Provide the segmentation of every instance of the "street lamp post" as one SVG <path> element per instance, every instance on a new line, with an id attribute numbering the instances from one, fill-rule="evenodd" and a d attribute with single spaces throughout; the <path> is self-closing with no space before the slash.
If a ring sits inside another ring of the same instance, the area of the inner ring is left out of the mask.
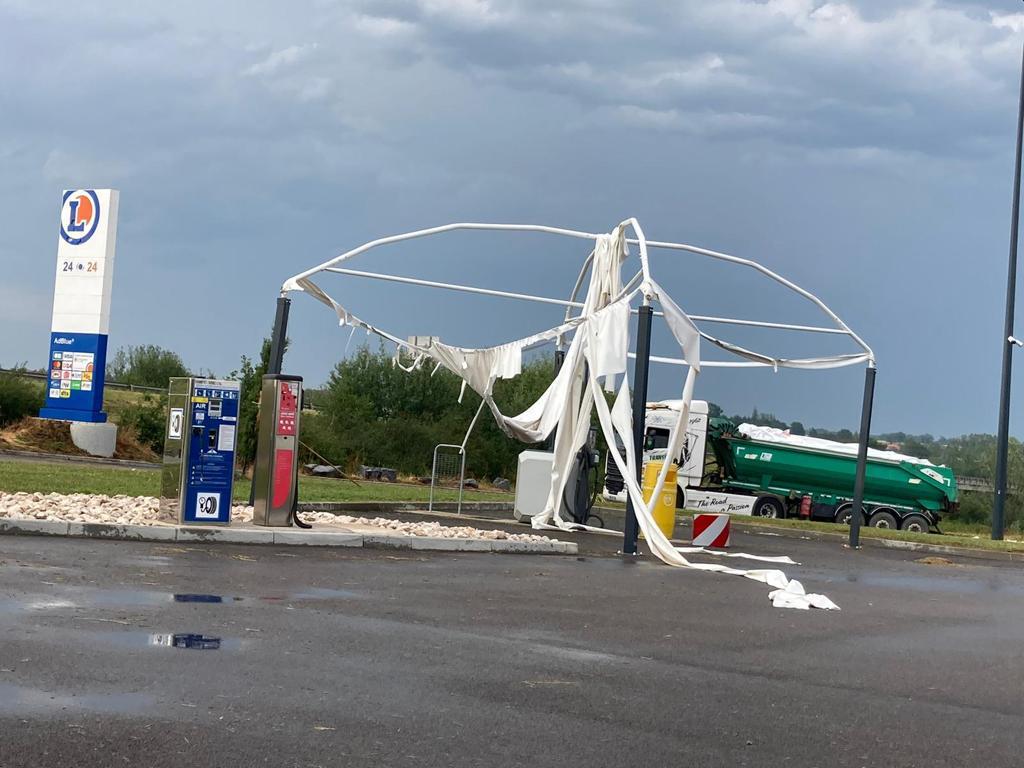
<path id="1" fill-rule="evenodd" d="M 1024 53 L 1022 53 L 1022 62 L 1018 111 L 1011 228 L 1004 329 L 1002 340 L 1003 352 L 996 464 L 995 491 L 991 536 L 993 540 L 1002 540 L 1004 533 L 1004 515 L 1007 484 L 1007 466 L 1010 394 L 1013 348 L 1017 342 L 1013 335 L 1015 303 L 1021 180 L 1022 148 L 1024 141 Z"/>

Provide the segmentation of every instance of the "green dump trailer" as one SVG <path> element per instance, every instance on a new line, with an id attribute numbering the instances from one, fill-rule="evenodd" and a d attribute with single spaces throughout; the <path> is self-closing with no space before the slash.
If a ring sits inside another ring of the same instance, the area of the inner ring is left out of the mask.
<path id="1" fill-rule="evenodd" d="M 806 517 L 849 524 L 856 471 L 857 445 L 790 435 L 772 428 L 735 424 L 726 418 L 710 417 L 706 401 L 692 401 L 684 446 L 673 460 L 679 467 L 677 506 L 688 511 L 769 517 Z M 957 505 L 957 482 L 951 469 L 892 452 L 871 450 L 867 462 L 864 504 L 866 524 L 924 533 L 937 527 L 942 517 Z M 681 401 L 664 401 L 647 404 L 643 461 L 665 460 L 671 427 L 676 423 Z M 625 501 L 624 483 L 614 462 L 607 461 L 603 496 L 610 500 Z"/>
<path id="2" fill-rule="evenodd" d="M 708 441 L 718 465 L 717 484 L 727 492 L 757 496 L 750 513 L 767 517 L 798 516 L 848 523 L 852 514 L 852 495 L 857 463 L 855 445 L 804 438 L 792 438 L 777 431 L 745 425 L 741 429 L 724 419 L 710 419 Z M 937 526 L 943 515 L 954 509 L 957 502 L 957 482 L 950 468 L 885 451 L 871 451 L 867 460 L 864 496 L 865 523 L 878 527 L 925 531 Z"/>

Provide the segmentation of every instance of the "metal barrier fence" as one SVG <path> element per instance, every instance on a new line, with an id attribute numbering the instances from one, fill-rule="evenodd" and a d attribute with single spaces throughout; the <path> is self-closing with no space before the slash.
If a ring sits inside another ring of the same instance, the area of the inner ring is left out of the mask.
<path id="1" fill-rule="evenodd" d="M 457 511 L 461 513 L 465 476 L 466 451 L 462 445 L 440 444 L 434 448 L 431 478 L 430 493 L 428 505 L 428 511 L 432 511 L 435 487 L 440 480 L 447 479 L 454 480 L 457 476 L 459 493 Z"/>
<path id="2" fill-rule="evenodd" d="M 105 386 L 129 390 L 129 391 L 152 392 L 166 394 L 168 388 L 151 387 L 105 380 Z M 40 373 L 32 371 L 6 369 L 0 368 L 0 374 L 9 375 L 31 379 L 35 379 L 43 381 L 48 381 L 48 375 L 44 373 Z"/>

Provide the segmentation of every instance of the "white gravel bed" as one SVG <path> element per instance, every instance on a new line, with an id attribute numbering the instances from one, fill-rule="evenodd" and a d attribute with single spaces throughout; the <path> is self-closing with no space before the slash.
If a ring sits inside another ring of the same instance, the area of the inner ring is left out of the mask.
<path id="1" fill-rule="evenodd" d="M 511 533 L 498 529 L 484 530 L 466 526 L 447 526 L 433 521 L 407 522 L 383 518 L 354 517 L 323 512 L 300 512 L 299 516 L 301 520 L 310 523 L 332 523 L 356 529 L 363 527 L 385 530 L 402 535 L 457 539 L 462 538 L 492 540 L 502 540 L 531 543 L 554 542 L 555 540 L 545 536 L 530 534 Z M 247 508 L 249 512 L 251 517 L 251 508 Z"/>
<path id="2" fill-rule="evenodd" d="M 159 501 L 156 497 L 112 496 L 95 494 L 21 493 L 0 493 L 0 518 L 68 521 L 68 522 L 150 526 L 167 524 L 159 519 Z M 501 530 L 484 530 L 466 526 L 446 526 L 433 521 L 407 522 L 383 518 L 356 517 L 325 512 L 300 512 L 300 519 L 313 524 L 371 528 L 401 535 L 461 539 L 501 540 L 530 543 L 553 542 L 549 537 L 532 534 L 509 533 Z M 232 509 L 232 522 L 246 524 L 252 521 L 253 510 L 251 506 L 235 505 Z"/>

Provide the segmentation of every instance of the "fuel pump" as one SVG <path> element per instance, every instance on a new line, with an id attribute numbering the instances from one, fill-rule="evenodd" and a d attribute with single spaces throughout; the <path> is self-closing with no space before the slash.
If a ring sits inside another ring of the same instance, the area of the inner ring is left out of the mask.
<path id="1" fill-rule="evenodd" d="M 170 378 L 160 501 L 161 517 L 185 524 L 229 524 L 233 489 L 235 444 L 240 390 L 238 381 L 185 377 Z"/>
<path id="2" fill-rule="evenodd" d="M 598 471 L 600 455 L 596 448 L 596 429 L 591 426 L 587 441 L 576 455 L 563 496 L 563 505 L 575 522 L 587 525 L 589 520 L 596 519 L 598 527 L 604 527 L 603 519 L 591 512 L 598 493 Z"/>
<path id="3" fill-rule="evenodd" d="M 591 427 L 586 443 L 579 450 L 568 468 L 568 477 L 562 494 L 560 514 L 580 524 L 588 524 L 594 520 L 599 527 L 604 527 L 603 519 L 591 512 L 598 493 L 598 471 L 600 455 L 597 449 L 597 430 Z M 526 450 L 519 455 L 513 516 L 517 521 L 526 522 L 544 510 L 551 489 L 552 467 L 554 459 L 553 453 L 546 451 Z"/>
<path id="4" fill-rule="evenodd" d="M 286 527 L 294 524 L 303 528 L 312 527 L 299 520 L 296 513 L 298 500 L 298 454 L 302 391 L 302 377 L 282 374 L 268 374 L 263 376 L 260 403 L 260 419 L 253 477 L 254 501 L 253 522 L 259 526 Z"/>

